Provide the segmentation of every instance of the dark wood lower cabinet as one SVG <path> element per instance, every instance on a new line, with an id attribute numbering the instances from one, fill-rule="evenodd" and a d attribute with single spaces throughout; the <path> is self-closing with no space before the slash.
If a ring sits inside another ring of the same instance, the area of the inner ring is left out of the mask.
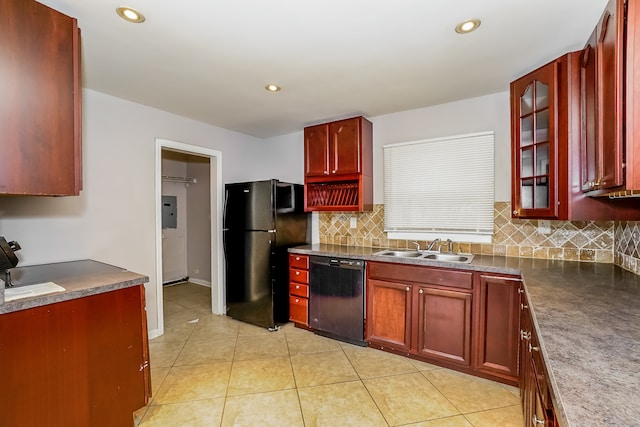
<path id="1" fill-rule="evenodd" d="M 521 283 L 519 278 L 494 275 L 477 274 L 478 296 L 475 303 L 477 315 L 476 327 L 475 360 L 475 369 L 493 375 L 501 377 L 511 382 L 518 382 L 519 310 L 519 291 Z"/>
<path id="2" fill-rule="evenodd" d="M 471 313 L 472 293 L 420 287 L 418 293 L 418 342 L 417 353 L 422 356 L 445 361 L 467 367 L 471 366 Z"/>
<path id="3" fill-rule="evenodd" d="M 383 348 L 391 348 L 403 352 L 409 352 L 411 348 L 411 337 L 412 325 L 411 318 L 413 286 L 386 280 L 368 279 L 367 284 L 367 307 L 368 319 L 366 325 L 366 340 Z"/>
<path id="4" fill-rule="evenodd" d="M 519 277 L 507 276 L 491 276 L 469 271 L 391 263 L 367 262 L 367 304 L 366 339 L 371 347 L 382 349 L 467 373 L 514 385 L 518 385 L 518 343 L 519 321 L 518 302 Z"/>
<path id="5" fill-rule="evenodd" d="M 143 285 L 48 305 L 0 315 L 0 368 L 2 379 L 0 390 L 0 426 L 81 426 L 130 427 L 133 423 L 133 412 L 147 404 L 151 395 L 147 331 Z"/>
<path id="6" fill-rule="evenodd" d="M 520 363 L 519 381 L 525 426 L 536 426 L 543 425 L 547 427 L 556 427 L 557 423 L 546 374 L 543 362 L 539 343 L 525 294 L 521 290 L 520 317 L 521 321 L 519 353 Z"/>

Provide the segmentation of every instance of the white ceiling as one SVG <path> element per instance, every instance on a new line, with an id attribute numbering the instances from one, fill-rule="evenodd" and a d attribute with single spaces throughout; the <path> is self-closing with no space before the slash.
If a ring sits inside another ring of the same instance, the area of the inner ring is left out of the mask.
<path id="1" fill-rule="evenodd" d="M 45 4 L 77 18 L 82 34 L 84 87 L 261 138 L 300 131 L 304 126 L 354 115 L 373 116 L 434 105 L 508 90 L 510 81 L 568 51 L 582 49 L 608 0 L 270 0 L 181 0 L 39 0 Z M 143 24 L 131 24 L 119 18 L 114 9 L 124 5 L 140 10 L 147 18 Z M 483 24 L 473 33 L 461 36 L 453 31 L 457 23 L 468 18 L 480 18 Z M 282 86 L 282 92 L 268 93 L 263 87 L 270 82 Z"/>

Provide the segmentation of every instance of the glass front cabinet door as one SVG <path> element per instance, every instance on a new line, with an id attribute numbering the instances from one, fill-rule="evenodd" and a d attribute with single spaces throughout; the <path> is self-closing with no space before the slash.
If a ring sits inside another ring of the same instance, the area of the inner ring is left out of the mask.
<path id="1" fill-rule="evenodd" d="M 517 218 L 558 218 L 558 204 L 556 174 L 557 139 L 556 134 L 556 110 L 555 105 L 557 66 L 555 61 L 511 83 L 512 139 L 512 217 Z"/>

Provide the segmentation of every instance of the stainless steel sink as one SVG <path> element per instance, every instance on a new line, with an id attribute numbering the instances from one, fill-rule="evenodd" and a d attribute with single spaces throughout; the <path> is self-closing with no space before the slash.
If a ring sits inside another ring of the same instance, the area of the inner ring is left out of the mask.
<path id="1" fill-rule="evenodd" d="M 438 253 L 436 254 L 428 254 L 424 256 L 424 259 L 434 260 L 441 261 L 449 262 L 470 263 L 475 255 L 469 254 L 454 254 Z"/>
<path id="2" fill-rule="evenodd" d="M 378 255 L 396 257 L 404 257 L 415 258 L 420 257 L 425 254 L 420 252 L 416 251 L 392 250 L 386 250 L 379 252 L 374 254 L 374 255 Z"/>
<path id="3" fill-rule="evenodd" d="M 412 258 L 423 259 L 432 261 L 436 261 L 458 263 L 469 263 L 473 260 L 474 256 L 473 254 L 466 254 L 444 253 L 429 251 L 429 252 L 409 250 L 396 250 L 388 249 L 373 254 L 373 255 L 404 258 Z"/>

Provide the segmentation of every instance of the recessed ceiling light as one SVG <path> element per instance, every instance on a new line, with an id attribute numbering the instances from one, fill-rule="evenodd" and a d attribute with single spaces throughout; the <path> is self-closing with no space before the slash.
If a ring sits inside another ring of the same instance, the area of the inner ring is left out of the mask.
<path id="1" fill-rule="evenodd" d="M 266 90 L 272 92 L 277 92 L 281 90 L 281 89 L 282 88 L 277 85 L 273 84 L 269 84 L 265 86 L 265 88 Z"/>
<path id="2" fill-rule="evenodd" d="M 481 22 L 479 19 L 470 19 L 460 23 L 455 27 L 455 31 L 460 34 L 465 34 L 471 32 L 475 30 L 480 26 Z"/>
<path id="3" fill-rule="evenodd" d="M 120 7 L 115 10 L 119 16 L 128 21 L 134 23 L 141 23 L 145 21 L 145 17 L 141 13 L 134 9 L 127 7 Z"/>

